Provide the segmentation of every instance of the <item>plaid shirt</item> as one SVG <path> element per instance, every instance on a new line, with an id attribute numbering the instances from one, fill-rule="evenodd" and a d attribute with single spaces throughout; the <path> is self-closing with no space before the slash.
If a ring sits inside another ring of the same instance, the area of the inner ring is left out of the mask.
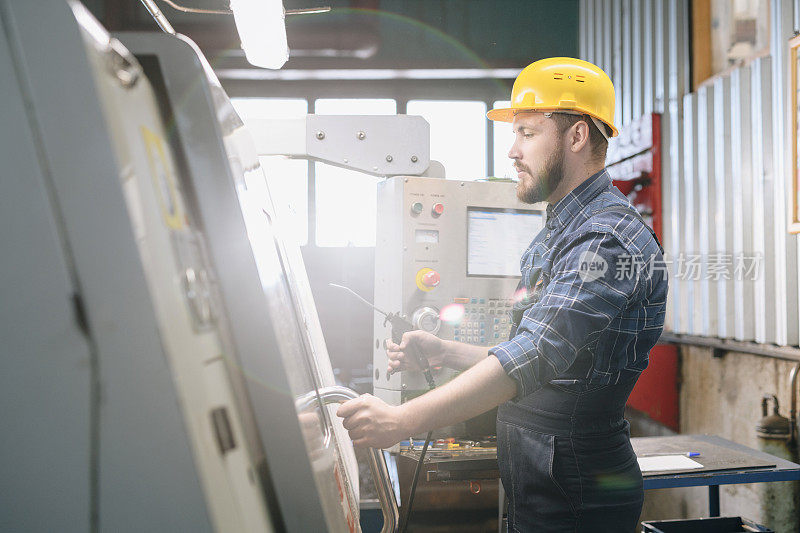
<path id="1" fill-rule="evenodd" d="M 647 367 L 649 350 L 655 345 L 663 329 L 667 290 L 667 277 L 660 245 L 626 198 L 613 185 L 604 169 L 588 179 L 547 210 L 547 223 L 521 257 L 520 301 L 516 302 L 510 339 L 490 349 L 489 353 L 497 357 L 507 374 L 517 381 L 518 399 L 539 389 L 548 382 L 570 388 L 583 388 L 615 383 L 636 376 Z"/>

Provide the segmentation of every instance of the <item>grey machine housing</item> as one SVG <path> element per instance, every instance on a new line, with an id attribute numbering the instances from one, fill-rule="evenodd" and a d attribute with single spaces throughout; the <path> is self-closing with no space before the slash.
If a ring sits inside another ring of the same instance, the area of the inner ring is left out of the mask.
<path id="1" fill-rule="evenodd" d="M 265 188 L 257 207 L 244 177 L 263 176 L 242 124 L 202 56 L 188 39 L 160 34 L 118 36 L 143 56 L 142 64 L 79 3 L 57 0 L 30 2 L 1 1 L 0 77 L 3 178 L 0 182 L 0 336 L 3 340 L 0 386 L 5 426 L 0 446 L 0 529 L 34 531 L 73 530 L 156 531 L 349 531 L 358 528 L 358 496 L 347 463 L 348 448 L 323 397 L 334 380 L 299 252 L 281 239 L 281 217 Z M 337 402 L 348 396 L 336 390 Z"/>

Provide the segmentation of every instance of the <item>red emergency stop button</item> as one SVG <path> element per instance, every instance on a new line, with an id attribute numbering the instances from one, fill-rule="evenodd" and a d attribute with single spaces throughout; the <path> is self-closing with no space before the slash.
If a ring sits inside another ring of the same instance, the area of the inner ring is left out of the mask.
<path id="1" fill-rule="evenodd" d="M 422 283 L 427 287 L 433 288 L 437 286 L 440 282 L 440 275 L 435 271 L 431 270 L 422 276 Z"/>
<path id="2" fill-rule="evenodd" d="M 433 205 L 432 210 L 432 214 L 435 218 L 443 214 L 444 210 L 444 205 L 441 203 L 437 203 Z"/>
<path id="3" fill-rule="evenodd" d="M 439 273 L 430 268 L 425 267 L 419 270 L 415 277 L 416 285 L 421 291 L 428 292 L 433 290 L 440 282 L 440 277 Z"/>

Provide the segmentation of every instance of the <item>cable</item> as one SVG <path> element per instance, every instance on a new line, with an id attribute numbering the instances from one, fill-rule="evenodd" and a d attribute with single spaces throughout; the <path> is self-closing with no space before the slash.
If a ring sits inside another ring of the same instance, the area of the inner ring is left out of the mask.
<path id="1" fill-rule="evenodd" d="M 432 437 L 433 430 L 430 430 L 427 435 L 416 466 L 411 485 L 407 504 L 405 508 L 403 524 L 401 529 L 401 533 L 406 533 L 410 519 L 415 495 L 420 473 L 422 468 L 427 450 Z M 418 351 L 417 359 L 418 363 L 425 363 L 420 365 L 424 370 L 425 375 L 430 391 L 436 387 L 427 359 Z M 411 342 L 406 349 L 411 348 Z"/>
<path id="2" fill-rule="evenodd" d="M 355 296 L 362 302 L 369 306 L 379 313 L 385 316 L 384 326 L 389 322 L 391 326 L 392 341 L 399 345 L 402 341 L 403 333 L 415 330 L 414 326 L 399 313 L 386 313 L 348 287 L 333 283 L 328 284 L 333 287 L 345 290 Z M 404 506 L 404 517 L 402 521 L 401 533 L 405 533 L 408 526 L 419 477 L 432 436 L 432 429 L 427 434 L 412 480 L 407 504 Z M 433 390 L 436 386 L 428 359 L 424 356 L 416 345 L 410 342 L 405 349 L 405 353 L 418 365 L 426 380 L 429 390 Z"/>
<path id="3" fill-rule="evenodd" d="M 210 14 L 232 14 L 232 11 L 230 9 L 224 10 L 206 9 L 189 7 L 178 4 L 171 0 L 160 0 L 168 5 L 174 9 L 183 12 L 191 13 Z"/>
<path id="4" fill-rule="evenodd" d="M 422 449 L 420 455 L 413 477 L 407 504 L 405 510 L 403 524 L 401 529 L 401 533 L 406 533 L 412 510 L 413 502 L 419 477 L 427 450 L 432 437 L 432 430 L 428 432 Z"/>

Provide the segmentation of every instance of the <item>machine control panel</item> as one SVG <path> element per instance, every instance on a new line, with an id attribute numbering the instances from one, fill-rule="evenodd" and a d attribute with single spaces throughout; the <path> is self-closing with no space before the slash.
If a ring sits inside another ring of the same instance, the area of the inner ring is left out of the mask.
<path id="1" fill-rule="evenodd" d="M 507 339 L 511 329 L 511 310 L 513 303 L 513 299 L 490 299 L 473 297 L 471 298 L 454 298 L 454 303 L 463 305 L 464 313 L 461 322 L 454 327 L 453 334 L 453 340 L 476 345 L 493 346 Z"/>
<path id="2" fill-rule="evenodd" d="M 514 294 L 520 279 L 520 257 L 545 224 L 544 206 L 524 204 L 517 199 L 515 182 L 479 182 L 417 177 L 393 177 L 379 183 L 377 233 L 375 268 L 375 306 L 388 312 L 401 313 L 417 328 L 434 334 L 443 339 L 490 347 L 508 339 Z M 428 389 L 421 374 L 413 372 L 386 373 L 387 360 L 382 340 L 391 337 L 382 317 L 375 317 L 374 386 L 375 394 L 392 404 L 397 404 Z M 435 381 L 440 385 L 454 376 L 454 371 L 444 368 L 434 368 Z"/>

